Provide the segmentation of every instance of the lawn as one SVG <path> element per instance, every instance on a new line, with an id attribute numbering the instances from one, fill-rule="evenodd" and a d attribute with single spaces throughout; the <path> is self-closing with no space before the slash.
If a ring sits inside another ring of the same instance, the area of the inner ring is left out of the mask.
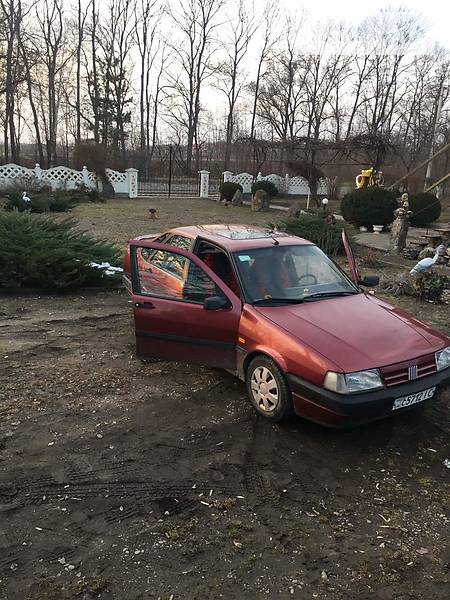
<path id="1" fill-rule="evenodd" d="M 73 216 L 79 221 L 81 227 L 93 232 L 98 236 L 105 238 L 124 246 L 128 240 L 139 235 L 164 231 L 168 228 L 191 224 L 240 223 L 262 225 L 278 220 L 285 216 L 284 212 L 272 210 L 268 212 L 251 212 L 248 206 L 238 207 L 227 207 L 211 199 L 207 200 L 183 198 L 179 199 L 169 198 L 140 198 L 136 199 L 113 199 L 104 204 L 81 204 L 72 211 Z M 156 208 L 158 220 L 151 220 L 148 208 Z"/>

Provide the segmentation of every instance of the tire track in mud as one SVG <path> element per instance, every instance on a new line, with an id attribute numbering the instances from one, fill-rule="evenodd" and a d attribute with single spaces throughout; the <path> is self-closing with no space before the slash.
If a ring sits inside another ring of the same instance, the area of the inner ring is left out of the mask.
<path id="1" fill-rule="evenodd" d="M 162 497 L 175 497 L 179 495 L 183 496 L 191 493 L 197 495 L 201 493 L 205 494 L 210 491 L 212 483 L 192 479 L 183 483 L 167 484 L 141 480 L 100 481 L 87 478 L 74 484 L 68 482 L 63 484 L 39 479 L 32 481 L 16 482 L 17 492 L 14 502 L 23 506 L 37 504 L 42 504 L 51 499 L 70 500 L 97 498 L 130 497 L 138 497 L 146 499 L 156 499 Z M 235 486 L 215 482 L 214 491 L 230 494 L 236 493 Z"/>
<path id="2" fill-rule="evenodd" d="M 267 446 L 267 432 L 261 431 L 268 426 L 258 415 L 254 414 L 251 418 L 252 425 L 251 434 L 243 459 L 242 471 L 243 475 L 243 486 L 246 492 L 256 496 L 259 502 L 268 502 L 275 505 L 280 501 L 280 493 L 273 487 L 268 479 L 261 474 L 261 463 L 257 459 L 260 453 L 260 448 Z"/>

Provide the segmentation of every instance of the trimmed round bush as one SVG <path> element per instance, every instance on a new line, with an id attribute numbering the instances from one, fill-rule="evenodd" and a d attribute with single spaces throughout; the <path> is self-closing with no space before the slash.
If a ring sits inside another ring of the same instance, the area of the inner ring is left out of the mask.
<path id="1" fill-rule="evenodd" d="M 278 193 L 278 188 L 270 181 L 265 180 L 261 180 L 253 183 L 251 189 L 252 195 L 258 190 L 263 190 L 267 193 L 270 198 L 276 197 Z"/>
<path id="2" fill-rule="evenodd" d="M 436 221 L 439 217 L 441 213 L 441 203 L 433 194 L 427 193 L 420 193 L 409 196 L 409 202 L 410 210 L 413 213 L 410 218 L 410 223 L 414 226 L 423 226 L 429 223 Z"/>
<path id="3" fill-rule="evenodd" d="M 345 221 L 359 227 L 363 226 L 370 228 L 374 225 L 381 225 L 385 226 L 391 224 L 394 219 L 394 211 L 399 207 L 394 193 L 382 187 L 373 186 L 368 188 L 356 189 L 345 195 L 341 202 L 341 213 Z"/>
<path id="4" fill-rule="evenodd" d="M 278 224 L 277 228 L 281 230 L 306 239 L 312 242 L 321 248 L 326 254 L 333 255 L 345 253 L 342 241 L 342 225 L 334 224 L 328 224 L 323 217 L 317 214 L 303 214 L 298 218 L 293 218 L 287 219 Z M 351 237 L 347 231 L 347 236 L 351 241 Z"/>
<path id="5" fill-rule="evenodd" d="M 231 201 L 236 191 L 239 190 L 243 193 L 243 187 L 239 184 L 235 182 L 227 181 L 229 182 L 222 182 L 219 188 L 220 200 L 224 199 L 228 201 Z"/>

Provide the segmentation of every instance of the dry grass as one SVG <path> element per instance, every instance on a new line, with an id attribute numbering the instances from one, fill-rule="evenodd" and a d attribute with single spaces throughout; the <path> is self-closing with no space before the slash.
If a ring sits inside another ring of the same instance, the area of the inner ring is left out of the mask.
<path id="1" fill-rule="evenodd" d="M 71 212 L 82 228 L 87 230 L 99 237 L 107 239 L 124 247 L 128 240 L 143 234 L 161 232 L 173 227 L 196 224 L 230 223 L 239 223 L 259 225 L 266 225 L 270 222 L 276 222 L 285 216 L 284 212 L 275 211 L 265 212 L 252 212 L 248 206 L 238 207 L 227 207 L 212 200 L 208 200 L 181 198 L 140 198 L 136 199 L 118 199 L 110 200 L 105 204 L 80 204 Z M 156 208 L 159 218 L 151 221 L 148 208 Z"/>

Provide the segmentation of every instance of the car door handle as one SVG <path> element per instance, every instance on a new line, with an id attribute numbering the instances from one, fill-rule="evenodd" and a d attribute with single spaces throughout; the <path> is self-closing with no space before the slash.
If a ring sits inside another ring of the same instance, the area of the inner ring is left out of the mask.
<path id="1" fill-rule="evenodd" d="M 154 309 L 155 307 L 155 305 L 150 302 L 144 301 L 146 302 L 135 302 L 134 306 L 137 308 L 150 309 Z"/>

